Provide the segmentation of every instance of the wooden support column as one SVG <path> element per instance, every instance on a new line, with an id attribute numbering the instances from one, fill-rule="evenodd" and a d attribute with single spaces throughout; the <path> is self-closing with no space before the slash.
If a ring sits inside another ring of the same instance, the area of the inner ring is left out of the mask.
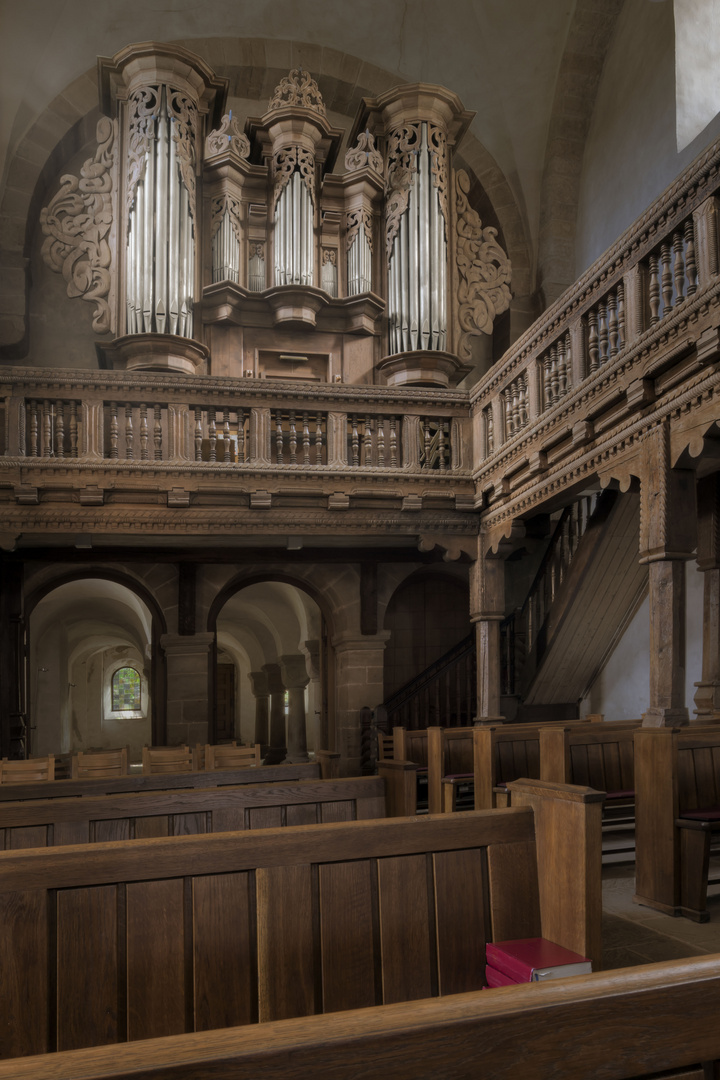
<path id="1" fill-rule="evenodd" d="M 269 746 L 264 758 L 265 765 L 277 764 L 285 760 L 287 751 L 286 736 L 285 709 L 284 701 L 285 687 L 282 680 L 280 666 L 276 663 L 270 663 L 262 666 L 262 671 L 266 674 L 270 704 L 269 727 Z"/>
<path id="2" fill-rule="evenodd" d="M 643 475 L 641 479 L 640 561 L 648 564 L 650 604 L 650 672 L 649 707 L 643 716 L 643 725 L 650 727 L 682 725 L 690 721 L 685 699 L 685 663 L 686 607 L 685 562 L 692 558 L 696 544 L 696 496 L 695 473 L 690 470 L 677 470 L 670 467 L 670 436 L 668 419 L 664 419 L 646 433 L 643 445 Z"/>
<path id="3" fill-rule="evenodd" d="M 698 543 L 697 562 L 698 568 L 703 574 L 703 648 L 701 681 L 695 684 L 698 688 L 694 697 L 697 722 L 708 723 L 720 722 L 720 473 L 715 473 L 698 481 L 697 491 L 698 501 Z"/>
<path id="4" fill-rule="evenodd" d="M 481 538 L 478 558 L 470 567 L 470 617 L 475 629 L 477 664 L 477 697 L 476 720 L 484 722 L 504 722 L 501 713 L 501 668 L 500 625 L 505 615 L 505 580 L 504 561 L 502 557 L 485 554 Z"/>

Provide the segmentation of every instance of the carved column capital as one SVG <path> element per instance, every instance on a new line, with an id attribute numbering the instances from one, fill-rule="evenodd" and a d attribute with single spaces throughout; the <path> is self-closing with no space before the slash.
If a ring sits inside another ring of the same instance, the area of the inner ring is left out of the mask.
<path id="1" fill-rule="evenodd" d="M 640 516 L 640 557 L 643 562 L 673 559 L 691 559 L 697 542 L 696 493 L 695 473 L 690 470 L 672 469 L 670 462 L 670 437 L 669 420 L 665 418 L 646 432 L 643 438 Z"/>

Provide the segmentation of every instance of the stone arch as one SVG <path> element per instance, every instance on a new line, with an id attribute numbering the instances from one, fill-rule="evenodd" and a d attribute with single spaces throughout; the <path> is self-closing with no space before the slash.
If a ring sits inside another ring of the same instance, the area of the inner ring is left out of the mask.
<path id="1" fill-rule="evenodd" d="M 577 0 L 570 25 L 558 75 L 549 126 L 540 196 L 537 281 L 544 308 L 550 306 L 574 281 L 576 276 L 575 241 L 581 177 L 585 146 L 607 50 L 624 0 L 608 0 L 600 6 L 592 0 Z"/>
<path id="2" fill-rule="evenodd" d="M 9 285 L 4 288 L 0 306 L 0 360 L 18 360 L 26 356 L 30 347 L 28 307 L 30 247 L 48 185 L 69 158 L 93 140 L 99 114 L 94 66 L 59 93 L 33 121 L 9 158 L 0 206 L 0 218 L 4 223 L 1 259 Z M 196 52 L 219 73 L 229 77 L 229 97 L 247 101 L 268 99 L 290 66 L 302 65 L 316 77 L 328 110 L 348 118 L 348 130 L 363 97 L 376 95 L 409 80 L 351 55 L 309 43 L 284 40 L 229 38 L 192 38 L 173 42 Z M 492 208 L 491 224 L 497 223 L 499 238 L 513 266 L 513 295 L 526 298 L 532 293 L 532 245 L 526 216 L 519 207 L 510 183 L 491 154 L 471 132 L 463 140 L 461 161 L 471 174 L 471 181 L 484 192 L 484 204 Z M 247 59 L 247 64 L 228 64 L 226 57 L 231 53 Z"/>
<path id="3" fill-rule="evenodd" d="M 29 627 L 32 614 L 40 602 L 58 588 L 78 581 L 99 579 L 113 582 L 125 588 L 136 596 L 148 610 L 151 618 L 150 639 L 151 650 L 149 688 L 151 710 L 150 723 L 153 743 L 161 744 L 165 742 L 167 677 L 164 652 L 160 646 L 160 638 L 168 631 L 165 616 L 155 596 L 145 585 L 130 574 L 122 571 L 104 567 L 93 568 L 90 564 L 80 568 L 56 572 L 31 585 L 25 600 L 25 623 Z"/>

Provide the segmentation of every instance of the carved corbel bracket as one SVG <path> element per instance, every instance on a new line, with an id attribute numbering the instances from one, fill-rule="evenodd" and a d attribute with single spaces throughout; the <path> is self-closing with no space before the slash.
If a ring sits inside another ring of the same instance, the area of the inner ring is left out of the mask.
<path id="1" fill-rule="evenodd" d="M 427 535 L 422 535 L 418 542 L 418 551 L 425 553 L 440 550 L 443 554 L 443 562 L 456 562 L 463 556 L 471 560 L 475 560 L 477 552 L 477 540 L 473 537 L 454 537 Z"/>

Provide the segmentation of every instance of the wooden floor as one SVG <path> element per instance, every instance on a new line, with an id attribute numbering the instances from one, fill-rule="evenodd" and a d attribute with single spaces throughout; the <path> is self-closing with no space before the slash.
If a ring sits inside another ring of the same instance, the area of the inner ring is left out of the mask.
<path id="1" fill-rule="evenodd" d="M 673 918 L 650 908 L 633 903 L 635 866 L 626 864 L 603 864 L 603 953 L 605 969 L 632 966 L 658 961 L 684 958 L 706 954 L 720 952 L 720 886 L 711 886 L 708 895 L 709 923 L 697 924 L 685 918 Z M 720 877 L 720 856 L 711 860 L 710 880 Z"/>

